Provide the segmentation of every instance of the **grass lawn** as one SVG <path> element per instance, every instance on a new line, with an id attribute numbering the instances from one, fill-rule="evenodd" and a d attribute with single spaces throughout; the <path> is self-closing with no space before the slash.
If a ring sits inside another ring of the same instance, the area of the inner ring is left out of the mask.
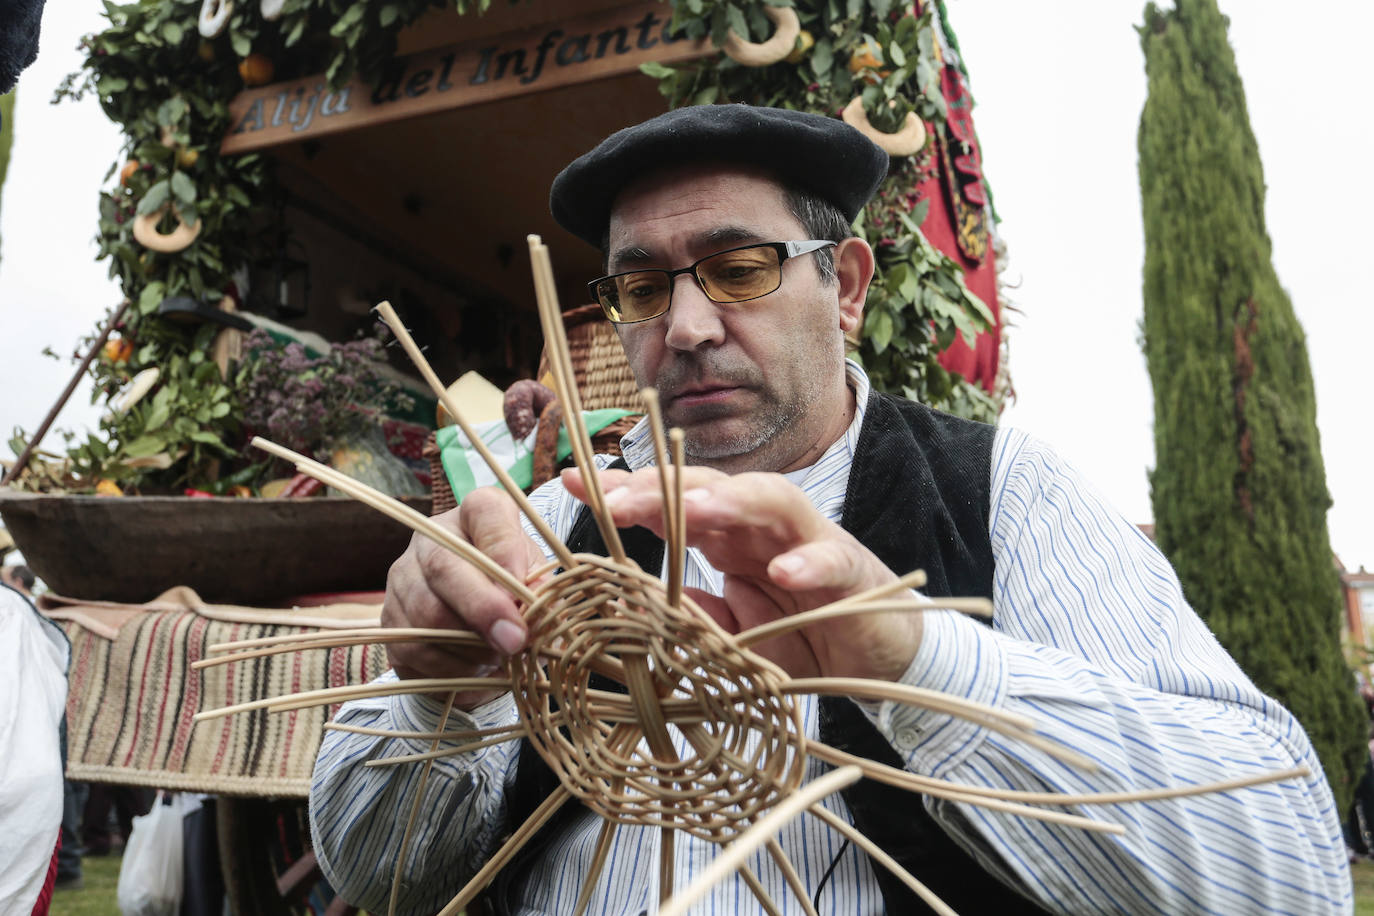
<path id="1" fill-rule="evenodd" d="M 1374 862 L 1359 862 L 1352 867 L 1354 877 L 1355 897 L 1355 910 L 1356 916 L 1374 916 Z"/>
<path id="2" fill-rule="evenodd" d="M 84 887 L 79 890 L 60 890 L 55 892 L 50 911 L 50 916 L 120 916 L 116 894 L 119 870 L 122 857 L 117 855 L 96 857 L 83 858 L 83 873 Z"/>
<path id="3" fill-rule="evenodd" d="M 51 916 L 120 916 L 116 900 L 116 888 L 121 857 L 116 856 L 86 858 L 83 865 L 85 887 L 80 890 L 59 891 L 55 896 L 50 912 Z M 1353 867 L 1355 890 L 1355 916 L 1374 916 L 1374 862 L 1360 862 Z"/>

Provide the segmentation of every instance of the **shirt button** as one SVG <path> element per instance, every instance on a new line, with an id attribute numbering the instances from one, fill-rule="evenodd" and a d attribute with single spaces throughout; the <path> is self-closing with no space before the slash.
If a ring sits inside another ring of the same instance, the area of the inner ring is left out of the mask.
<path id="1" fill-rule="evenodd" d="M 915 747 L 920 741 L 920 730 L 913 727 L 903 727 L 896 732 L 895 737 L 897 743 L 907 747 Z"/>

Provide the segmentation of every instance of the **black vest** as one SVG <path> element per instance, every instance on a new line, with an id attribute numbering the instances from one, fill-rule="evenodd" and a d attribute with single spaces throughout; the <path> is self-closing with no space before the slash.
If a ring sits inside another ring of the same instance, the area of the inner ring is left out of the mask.
<path id="1" fill-rule="evenodd" d="M 995 428 L 931 410 L 920 404 L 874 393 L 869 398 L 840 522 L 893 571 L 902 574 L 920 567 L 929 577 L 923 592 L 929 596 L 992 596 L 993 560 L 988 528 L 991 451 Z M 993 878 L 943 832 L 914 793 L 863 779 L 841 792 L 856 826 L 957 911 L 964 913 L 1040 913 L 1038 906 Z M 840 696 L 820 698 L 820 739 L 833 747 L 901 769 L 903 761 L 853 702 Z M 515 894 L 541 851 L 581 810 L 569 802 L 498 876 L 487 899 L 496 914 L 513 913 Z M 508 795 L 508 824 L 518 827 L 557 786 L 556 778 L 525 740 L 522 744 L 514 790 Z M 924 903 L 881 864 L 872 865 L 891 916 L 932 912 Z M 626 552 L 647 571 L 662 569 L 663 543 L 645 528 L 621 529 Z M 606 553 L 606 549 L 588 510 L 581 511 L 566 542 L 573 552 Z M 610 682 L 595 686 L 616 689 Z"/>

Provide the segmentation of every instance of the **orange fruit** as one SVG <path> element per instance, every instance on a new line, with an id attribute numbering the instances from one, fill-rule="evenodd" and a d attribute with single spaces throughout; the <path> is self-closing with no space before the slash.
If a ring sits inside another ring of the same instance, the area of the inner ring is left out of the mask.
<path id="1" fill-rule="evenodd" d="M 121 185 L 127 187 L 130 179 L 137 172 L 140 167 L 140 163 L 136 160 L 130 159 L 120 171 L 120 181 Z"/>
<path id="2" fill-rule="evenodd" d="M 252 53 L 240 61 L 238 71 L 246 86 L 253 87 L 263 85 L 271 82 L 274 75 L 274 65 L 271 59 L 262 53 Z"/>
<path id="3" fill-rule="evenodd" d="M 189 148 L 181 148 L 177 155 L 177 160 L 180 167 L 184 169 L 189 169 L 193 167 L 198 160 L 199 154 L 197 150 Z"/>
<path id="4" fill-rule="evenodd" d="M 848 67 L 851 73 L 858 75 L 862 74 L 862 78 L 871 83 L 887 76 L 891 71 L 880 70 L 883 64 L 881 47 L 875 41 L 867 41 L 855 47 L 850 56 Z"/>
<path id="5" fill-rule="evenodd" d="M 799 33 L 794 49 L 786 56 L 785 60 L 790 63 L 797 64 L 803 60 L 815 44 L 814 36 L 808 31 L 803 29 Z"/>
<path id="6" fill-rule="evenodd" d="M 119 364 L 126 362 L 133 354 L 134 346 L 127 338 L 109 339 L 104 345 L 103 352 L 106 358 L 112 363 Z"/>
<path id="7" fill-rule="evenodd" d="M 122 496 L 123 492 L 116 482 L 107 478 L 102 478 L 97 481 L 95 489 L 96 495 L 101 496 Z"/>

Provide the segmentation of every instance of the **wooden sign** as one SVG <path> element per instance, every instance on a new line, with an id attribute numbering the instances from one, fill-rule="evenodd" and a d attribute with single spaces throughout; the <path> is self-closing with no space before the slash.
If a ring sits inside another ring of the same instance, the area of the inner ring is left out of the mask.
<path id="1" fill-rule="evenodd" d="M 566 21 L 553 27 L 525 30 L 433 50 L 393 60 L 375 87 L 357 79 L 335 92 L 329 89 L 322 75 L 246 90 L 230 103 L 231 128 L 221 144 L 221 153 L 233 154 L 563 86 L 634 72 L 644 62 L 674 63 L 713 52 L 708 39 L 693 41 L 668 33 L 669 9 L 659 2 L 643 2 Z"/>

